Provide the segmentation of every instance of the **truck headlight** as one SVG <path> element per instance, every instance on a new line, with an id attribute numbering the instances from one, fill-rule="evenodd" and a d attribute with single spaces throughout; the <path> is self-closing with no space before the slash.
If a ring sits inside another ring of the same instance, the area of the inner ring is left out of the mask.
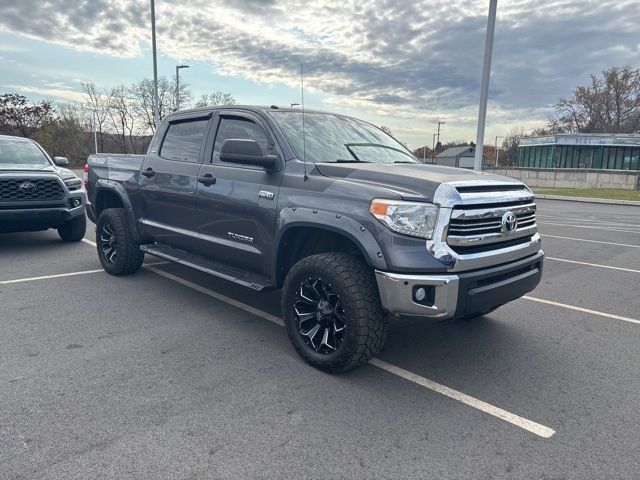
<path id="1" fill-rule="evenodd" d="M 427 239 L 431 239 L 434 231 L 438 215 L 438 206 L 430 203 L 422 202 L 414 202 L 380 199 L 375 199 L 371 202 L 370 211 L 375 217 L 392 230 L 399 233 L 411 236 Z"/>

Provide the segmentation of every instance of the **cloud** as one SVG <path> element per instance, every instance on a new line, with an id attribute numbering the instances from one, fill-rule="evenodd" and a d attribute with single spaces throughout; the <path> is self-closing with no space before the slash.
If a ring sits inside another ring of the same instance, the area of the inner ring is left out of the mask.
<path id="1" fill-rule="evenodd" d="M 423 2 L 412 0 L 220 0 L 186 0 L 157 2 L 158 46 L 164 54 L 181 61 L 202 61 L 211 63 L 220 74 L 245 78 L 265 85 L 282 84 L 297 87 L 300 62 L 304 64 L 305 83 L 310 91 L 324 93 L 328 102 L 406 118 L 412 116 L 426 120 L 450 116 L 470 125 L 475 120 L 487 8 L 486 0 L 442 0 Z M 636 62 L 640 51 L 636 25 L 640 24 L 640 8 L 635 0 L 600 0 L 539 2 L 532 0 L 502 0 L 499 5 L 492 74 L 490 120 L 506 124 L 548 116 L 552 102 L 591 75 L 612 65 Z M 141 55 L 141 46 L 150 40 L 148 0 L 78 0 L 20 1 L 0 0 L 0 28 L 80 49 L 96 51 L 115 56 L 132 57 Z"/>
<path id="2" fill-rule="evenodd" d="M 1 87 L 11 91 L 15 91 L 24 94 L 34 94 L 55 100 L 61 100 L 67 102 L 84 103 L 86 100 L 85 96 L 82 92 L 62 87 L 59 85 L 40 87 L 31 85 L 21 85 L 11 84 L 9 85 L 1 85 Z"/>

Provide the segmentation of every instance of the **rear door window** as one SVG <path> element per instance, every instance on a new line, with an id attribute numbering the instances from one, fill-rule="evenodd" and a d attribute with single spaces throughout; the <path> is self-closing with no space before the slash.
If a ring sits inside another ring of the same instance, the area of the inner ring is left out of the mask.
<path id="1" fill-rule="evenodd" d="M 205 136 L 209 119 L 196 119 L 171 123 L 164 138 L 160 152 L 160 156 L 165 159 L 172 160 L 195 163 L 199 162 L 200 153 Z"/>

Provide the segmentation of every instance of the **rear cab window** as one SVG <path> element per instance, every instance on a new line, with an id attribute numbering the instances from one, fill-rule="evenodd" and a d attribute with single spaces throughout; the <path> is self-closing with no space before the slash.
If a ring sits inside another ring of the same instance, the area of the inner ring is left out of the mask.
<path id="1" fill-rule="evenodd" d="M 179 121 L 170 123 L 164 138 L 159 154 L 163 159 L 194 163 L 198 163 L 200 156 L 200 152 L 207 132 L 208 118 L 199 118 Z"/>

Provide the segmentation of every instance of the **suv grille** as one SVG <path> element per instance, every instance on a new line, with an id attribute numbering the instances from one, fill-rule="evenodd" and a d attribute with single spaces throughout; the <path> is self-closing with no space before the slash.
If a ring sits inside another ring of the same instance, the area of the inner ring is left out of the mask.
<path id="1" fill-rule="evenodd" d="M 476 204 L 453 207 L 447 235 L 447 243 L 456 252 L 462 254 L 485 252 L 501 248 L 527 243 L 537 231 L 536 218 L 536 207 L 532 200 L 525 201 L 505 202 L 486 204 Z M 513 213 L 518 222 L 503 225 L 503 217 L 509 212 Z"/>
<path id="2" fill-rule="evenodd" d="M 60 200 L 64 198 L 65 191 L 60 182 L 54 179 L 48 178 L 5 178 L 0 180 L 0 202 L 4 201 L 8 202 L 13 201 L 34 200 L 41 201 Z"/>

